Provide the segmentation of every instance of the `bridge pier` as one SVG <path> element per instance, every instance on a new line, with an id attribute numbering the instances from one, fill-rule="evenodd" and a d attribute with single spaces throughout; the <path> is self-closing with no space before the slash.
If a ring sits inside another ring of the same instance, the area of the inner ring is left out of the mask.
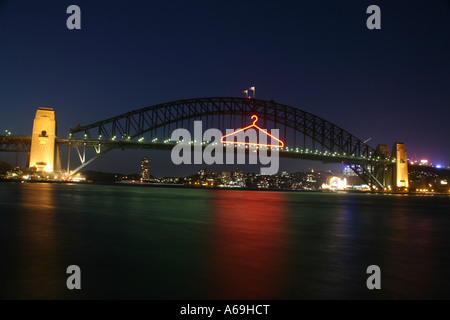
<path id="1" fill-rule="evenodd" d="M 403 143 L 396 142 L 393 146 L 391 156 L 387 145 L 381 144 L 376 147 L 376 155 L 388 159 L 392 159 L 391 163 L 384 163 L 375 166 L 375 175 L 383 184 L 385 190 L 406 191 L 409 186 L 408 169 L 406 148 Z"/>
<path id="2" fill-rule="evenodd" d="M 31 140 L 30 163 L 30 167 L 35 167 L 38 172 L 53 172 L 56 160 L 57 160 L 56 135 L 56 120 L 53 108 L 47 108 L 39 107 L 34 120 Z"/>
<path id="3" fill-rule="evenodd" d="M 408 164 L 406 148 L 404 143 L 396 142 L 393 146 L 392 151 L 392 155 L 395 159 L 395 163 L 393 171 L 393 181 L 397 190 L 404 190 L 409 187 Z"/>

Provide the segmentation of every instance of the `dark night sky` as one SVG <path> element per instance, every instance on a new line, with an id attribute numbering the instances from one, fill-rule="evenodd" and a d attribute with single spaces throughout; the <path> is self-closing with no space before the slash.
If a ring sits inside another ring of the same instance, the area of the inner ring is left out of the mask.
<path id="1" fill-rule="evenodd" d="M 449 131 L 450 99 L 450 1 L 215 1 L 46 1 L 0 1 L 0 130 L 10 129 L 14 134 L 30 135 L 36 107 L 43 106 L 55 107 L 58 123 L 59 136 L 67 136 L 70 126 L 84 125 L 132 110 L 159 103 L 188 98 L 215 96 L 240 96 L 242 90 L 253 85 L 257 87 L 257 98 L 270 99 L 305 110 L 325 118 L 364 140 L 370 138 L 372 147 L 382 142 L 391 147 L 395 141 L 405 142 L 410 156 L 450 165 Z M 170 152 L 113 151 L 89 168 L 107 171 L 135 172 L 143 154 L 152 156 L 152 174 L 167 175 L 192 172 L 193 168 L 170 165 Z M 82 30 L 66 29 L 66 8 L 73 3 L 81 7 L 82 14 Z M 381 7 L 382 30 L 367 30 L 366 25 L 366 9 L 371 3 Z M 282 169 L 291 171 L 310 166 L 310 162 L 284 161 Z M 14 161 L 15 155 L 2 153 L 0 160 Z"/>

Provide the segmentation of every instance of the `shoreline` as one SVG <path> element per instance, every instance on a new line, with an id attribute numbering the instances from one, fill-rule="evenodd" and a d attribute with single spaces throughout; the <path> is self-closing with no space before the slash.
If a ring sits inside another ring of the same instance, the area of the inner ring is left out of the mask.
<path id="1" fill-rule="evenodd" d="M 370 194 L 393 195 L 391 194 L 412 195 L 426 195 L 430 196 L 435 195 L 450 195 L 450 193 L 442 192 L 389 192 L 371 191 L 349 190 L 340 190 L 336 191 L 322 190 L 294 190 L 288 189 L 266 188 L 265 189 L 259 188 L 229 188 L 217 187 L 195 186 L 191 186 L 183 184 L 157 183 L 132 183 L 110 182 L 92 181 L 78 182 L 54 180 L 28 180 L 30 181 L 7 179 L 0 179 L 0 182 L 8 183 L 43 183 L 60 184 L 83 185 L 97 185 L 99 186 L 104 185 L 111 186 L 134 187 L 166 188 L 189 189 L 215 190 L 242 191 L 267 191 L 271 192 L 275 191 L 280 192 L 300 192 L 323 193 L 337 194 L 342 193 Z"/>

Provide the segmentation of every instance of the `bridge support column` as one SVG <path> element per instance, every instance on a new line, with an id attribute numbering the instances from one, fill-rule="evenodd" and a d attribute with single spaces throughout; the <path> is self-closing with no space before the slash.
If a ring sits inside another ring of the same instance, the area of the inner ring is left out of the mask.
<path id="1" fill-rule="evenodd" d="M 71 152 L 71 144 L 69 144 L 68 149 L 68 157 L 67 170 L 67 174 L 70 174 L 70 168 Z"/>
<path id="2" fill-rule="evenodd" d="M 54 172 L 60 174 L 62 169 L 61 160 L 60 148 L 58 144 L 55 144 L 55 155 Z"/>
<path id="3" fill-rule="evenodd" d="M 54 172 L 55 154 L 56 144 L 55 140 L 56 136 L 56 122 L 55 113 L 52 108 L 44 108 L 40 107 L 37 111 L 34 121 L 31 144 L 30 161 L 30 167 L 36 167 L 37 171 Z"/>
<path id="4" fill-rule="evenodd" d="M 408 168 L 406 147 L 404 143 L 397 142 L 393 144 L 392 152 L 392 156 L 396 159 L 393 172 L 393 177 L 394 185 L 397 190 L 401 189 L 400 190 L 408 188 L 409 186 Z"/>

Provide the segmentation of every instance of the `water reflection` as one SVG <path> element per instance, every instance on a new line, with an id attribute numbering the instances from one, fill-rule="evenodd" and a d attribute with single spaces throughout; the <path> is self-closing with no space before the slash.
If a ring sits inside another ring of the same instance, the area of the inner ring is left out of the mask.
<path id="1" fill-rule="evenodd" d="M 358 287 L 365 290 L 365 281 L 360 281 L 359 274 L 364 276 L 365 268 L 357 261 L 361 250 L 358 230 L 362 230 L 358 226 L 358 212 L 356 208 L 359 204 L 341 194 L 319 194 L 291 193 L 290 198 L 290 210 L 289 214 L 290 240 L 289 258 L 292 262 L 293 267 L 290 276 L 291 287 L 288 297 L 296 299 L 315 299 L 348 298 L 348 291 L 357 292 L 353 297 L 358 298 L 359 294 Z M 350 286 L 356 286 L 356 290 L 348 290 Z"/>
<path id="2" fill-rule="evenodd" d="M 448 298 L 450 278 L 448 253 L 450 249 L 449 197 L 401 197 L 376 195 L 266 192 L 223 190 L 182 190 L 166 188 L 144 188 L 84 185 L 76 186 L 45 184 L 0 184 L 0 274 L 4 275 L 0 291 L 0 298 L 61 298 L 242 299 L 369 298 Z M 67 290 L 65 269 L 72 263 L 82 268 L 82 289 L 78 292 Z M 368 290 L 366 268 L 372 264 L 380 265 L 382 274 L 382 290 Z"/>
<path id="3" fill-rule="evenodd" d="M 333 266 L 336 280 L 330 291 L 332 297 L 353 298 L 413 299 L 438 297 L 444 292 L 436 274 L 439 270 L 436 264 L 438 260 L 437 243 L 437 237 L 438 231 L 435 224 L 435 218 L 424 214 L 428 207 L 421 207 L 416 198 L 408 197 L 384 196 L 352 196 L 342 201 L 340 213 L 336 216 L 335 247 Z M 365 272 L 366 268 L 373 263 L 381 268 L 381 291 L 370 291 L 365 288 L 365 281 L 368 276 Z M 328 271 L 329 275 L 333 273 L 333 269 Z"/>
<path id="4" fill-rule="evenodd" d="M 414 299 L 426 297 L 432 298 L 437 290 L 435 289 L 440 287 L 437 274 L 436 264 L 437 256 L 437 229 L 432 217 L 427 215 L 416 215 L 417 210 L 427 211 L 420 207 L 420 199 L 414 199 L 419 202 L 414 207 L 407 203 L 409 199 L 402 197 L 397 197 L 393 203 L 392 211 L 391 234 L 391 241 L 389 241 L 389 248 L 386 266 L 386 287 L 390 289 L 390 298 L 397 298 L 401 296 Z"/>
<path id="5" fill-rule="evenodd" d="M 287 284 L 286 273 L 286 260 L 287 256 L 286 239 L 287 231 L 285 194 L 277 192 L 223 191 L 214 191 L 212 215 L 212 262 L 210 278 L 213 294 L 211 298 L 222 299 L 276 299 L 282 297 Z"/>
<path id="6" fill-rule="evenodd" d="M 17 273 L 17 284 L 14 288 L 19 296 L 33 299 L 48 298 L 50 292 L 57 298 L 58 288 L 66 284 L 62 282 L 58 274 L 64 274 L 65 270 L 59 270 L 57 259 L 57 234 L 55 222 L 56 207 L 55 204 L 55 186 L 52 184 L 28 184 L 22 188 L 18 194 L 17 202 L 21 212 L 18 223 L 20 227 L 19 234 L 19 244 L 17 252 L 19 263 L 15 264 L 18 268 Z"/>

